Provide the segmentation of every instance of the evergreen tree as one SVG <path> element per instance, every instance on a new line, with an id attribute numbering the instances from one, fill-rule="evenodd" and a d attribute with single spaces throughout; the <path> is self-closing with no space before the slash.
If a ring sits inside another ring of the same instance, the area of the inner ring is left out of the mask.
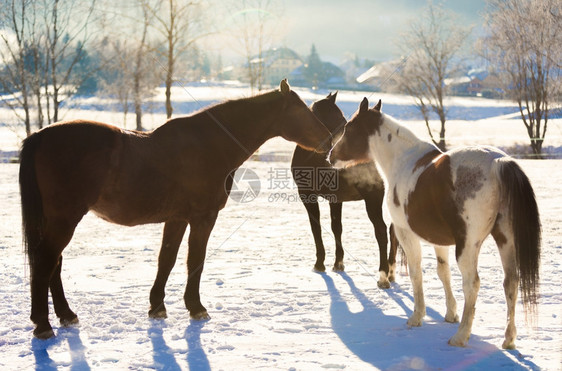
<path id="1" fill-rule="evenodd" d="M 324 71 L 323 64 L 317 52 L 316 48 L 314 44 L 312 44 L 310 54 L 307 59 L 307 64 L 304 72 L 304 76 L 308 83 L 310 83 L 313 87 L 317 87 L 324 79 Z"/>

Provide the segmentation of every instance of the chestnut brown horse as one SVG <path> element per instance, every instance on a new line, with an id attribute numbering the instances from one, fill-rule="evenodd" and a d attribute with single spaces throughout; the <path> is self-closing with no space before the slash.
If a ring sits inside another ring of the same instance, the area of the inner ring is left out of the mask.
<path id="1" fill-rule="evenodd" d="M 254 97 L 225 102 L 186 117 L 172 119 L 152 132 L 143 133 L 123 130 L 106 124 L 84 121 L 65 122 L 50 126 L 30 136 L 24 141 L 21 153 L 20 182 L 24 236 L 31 272 L 31 319 L 36 325 L 34 335 L 39 338 L 48 338 L 54 335 L 48 319 L 48 292 L 50 288 L 56 314 L 64 327 L 79 320 L 66 301 L 61 280 L 62 251 L 70 241 L 77 224 L 89 210 L 110 222 L 130 226 L 148 223 L 165 223 L 156 279 L 150 293 L 150 317 L 166 318 L 166 309 L 163 302 L 165 285 L 176 258 L 186 227 L 190 225 L 188 244 L 188 278 L 184 297 L 185 305 L 193 319 L 208 319 L 209 315 L 200 300 L 199 287 L 208 239 L 220 210 L 225 206 L 232 183 L 232 174 L 259 146 L 272 137 L 280 136 L 309 149 L 326 152 L 331 145 L 331 134 L 283 79 L 280 89 Z"/>
<path id="2" fill-rule="evenodd" d="M 378 172 L 374 162 L 370 162 L 345 169 L 334 169 L 326 159 L 325 155 L 296 146 L 294 151 L 291 165 L 294 181 L 298 188 L 299 195 L 307 212 L 316 248 L 316 255 L 317 259 L 314 267 L 315 271 L 324 272 L 325 268 L 324 262 L 326 254 L 322 238 L 318 198 L 322 197 L 329 202 L 331 222 L 331 228 L 334 236 L 336 249 L 333 271 L 344 271 L 344 252 L 341 238 L 343 229 L 342 224 L 342 202 L 364 200 L 368 217 L 373 225 L 379 250 L 379 277 L 378 286 L 382 288 L 390 288 L 390 282 L 395 281 L 395 268 L 397 244 L 391 244 L 390 254 L 387 259 L 388 232 L 383 217 L 382 206 L 385 192 L 384 183 Z M 330 131 L 334 137 L 342 134 L 346 120 L 342 112 L 336 104 L 337 92 L 311 104 L 311 109 Z M 391 241 L 397 241 L 394 237 Z"/>

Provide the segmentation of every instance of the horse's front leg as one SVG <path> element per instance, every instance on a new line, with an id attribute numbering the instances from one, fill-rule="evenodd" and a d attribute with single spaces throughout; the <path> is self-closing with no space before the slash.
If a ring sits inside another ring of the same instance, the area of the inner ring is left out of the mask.
<path id="1" fill-rule="evenodd" d="M 206 309 L 201 303 L 199 291 L 201 275 L 203 270 L 207 244 L 211 232 L 213 228 L 219 211 L 214 211 L 193 217 L 190 221 L 191 228 L 188 243 L 189 244 L 187 265 L 188 269 L 188 278 L 184 298 L 186 308 L 190 311 L 190 315 L 193 319 L 202 320 L 210 319 Z"/>
<path id="2" fill-rule="evenodd" d="M 316 250 L 316 261 L 314 266 L 314 270 L 318 272 L 325 272 L 325 267 L 324 263 L 326 254 L 322 238 L 320 219 L 320 213 L 319 206 L 318 202 L 312 200 L 312 194 L 307 194 L 301 193 L 300 197 L 307 212 L 315 244 Z"/>
<path id="3" fill-rule="evenodd" d="M 344 271 L 345 267 L 343 262 L 344 256 L 344 252 L 341 237 L 343 232 L 342 221 L 342 205 L 341 201 L 336 203 L 330 203 L 331 228 L 334 235 L 336 247 L 335 262 L 333 268 L 334 271 L 339 272 Z"/>
<path id="4" fill-rule="evenodd" d="M 165 296 L 165 286 L 171 271 L 176 261 L 178 251 L 188 223 L 185 221 L 170 221 L 165 223 L 161 248 L 159 254 L 157 275 L 150 293 L 150 305 L 149 316 L 153 318 L 167 318 L 167 312 L 163 301 Z"/>
<path id="5" fill-rule="evenodd" d="M 419 239 L 413 232 L 407 229 L 401 228 L 395 226 L 395 230 L 398 240 L 404 251 L 410 268 L 410 278 L 413 286 L 414 302 L 414 311 L 407 322 L 408 326 L 413 327 L 421 326 L 426 312 L 423 289 L 423 284 L 421 264 L 421 247 Z"/>
<path id="6" fill-rule="evenodd" d="M 387 289 L 390 288 L 390 278 L 391 278 L 387 253 L 388 245 L 388 229 L 383 217 L 382 206 L 384 198 L 384 190 L 374 196 L 370 196 L 365 199 L 366 209 L 370 220 L 374 227 L 375 235 L 379 249 L 379 280 L 377 283 L 379 288 Z M 392 276 L 392 281 L 394 281 L 394 273 Z"/>

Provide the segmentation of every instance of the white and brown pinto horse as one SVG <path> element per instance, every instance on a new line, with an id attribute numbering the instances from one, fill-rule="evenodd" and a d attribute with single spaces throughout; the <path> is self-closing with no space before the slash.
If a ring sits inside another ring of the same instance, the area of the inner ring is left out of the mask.
<path id="1" fill-rule="evenodd" d="M 503 348 L 513 348 L 516 335 L 514 319 L 517 288 L 520 283 L 525 309 L 536 305 L 539 276 L 540 237 L 541 231 L 539 214 L 533 190 L 527 177 L 516 163 L 504 153 L 492 147 L 466 147 L 443 153 L 433 145 L 420 139 L 391 117 L 381 112 L 381 102 L 370 109 L 366 97 L 361 103 L 358 111 L 346 126 L 345 133 L 330 152 L 330 161 L 337 167 L 344 167 L 375 159 L 386 182 L 386 200 L 398 239 L 406 254 L 414 293 L 415 309 L 408 321 L 408 326 L 420 326 L 426 312 L 422 284 L 420 239 L 434 245 L 438 263 L 437 271 L 445 290 L 447 312 L 445 318 L 446 322 L 458 322 L 456 303 L 451 288 L 447 246 L 455 245 L 456 257 L 461 274 L 465 301 L 462 319 L 457 332 L 448 342 L 455 346 L 465 346 L 469 340 L 480 283 L 477 267 L 479 251 L 484 239 L 491 233 L 499 248 L 505 276 L 504 287 L 507 304 L 507 326 Z"/>

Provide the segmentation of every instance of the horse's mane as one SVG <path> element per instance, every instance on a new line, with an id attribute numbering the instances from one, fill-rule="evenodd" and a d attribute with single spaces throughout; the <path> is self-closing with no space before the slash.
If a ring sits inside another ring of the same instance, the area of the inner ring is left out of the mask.
<path id="1" fill-rule="evenodd" d="M 193 121 L 185 119 L 196 119 L 206 116 L 215 121 L 219 120 L 220 113 L 227 113 L 231 110 L 235 110 L 243 112 L 247 112 L 254 111 L 250 108 L 253 104 L 262 103 L 273 102 L 281 96 L 281 92 L 278 90 L 273 90 L 262 94 L 250 97 L 245 97 L 223 101 L 207 106 L 201 108 L 187 115 L 170 118 L 163 124 L 155 129 L 155 131 L 160 131 L 165 127 L 169 127 L 169 123 L 174 122 L 174 125 L 182 125 Z"/>
<path id="2" fill-rule="evenodd" d="M 217 110 L 228 109 L 234 106 L 244 107 L 252 104 L 273 102 L 280 97 L 281 93 L 279 90 L 273 90 L 268 92 L 254 96 L 248 97 L 244 97 L 236 99 L 232 99 L 220 102 L 209 106 L 203 107 L 188 116 L 195 116 L 199 114 L 204 113 L 208 111 L 212 112 L 216 112 Z"/>
<path id="3" fill-rule="evenodd" d="M 387 114 L 382 113 L 382 119 L 384 123 L 390 130 L 392 134 L 397 136 L 397 137 L 407 141 L 416 143 L 421 141 L 422 142 L 427 142 L 420 138 L 409 129 L 397 120 L 391 116 Z"/>

